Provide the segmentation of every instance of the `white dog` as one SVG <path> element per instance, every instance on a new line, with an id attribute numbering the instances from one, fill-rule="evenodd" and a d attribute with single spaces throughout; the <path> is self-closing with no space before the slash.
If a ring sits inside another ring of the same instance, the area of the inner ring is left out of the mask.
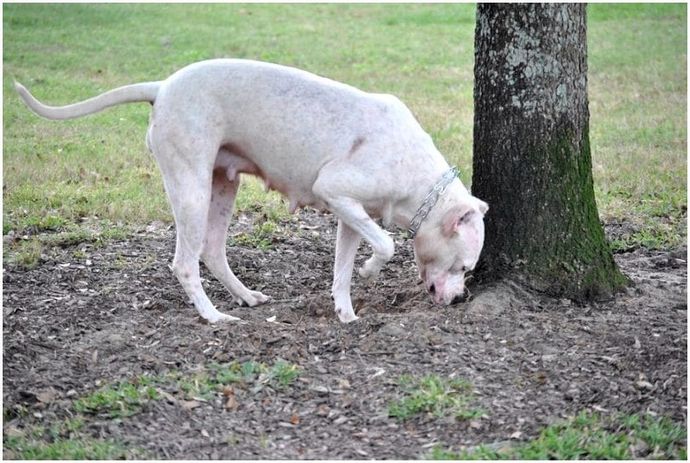
<path id="1" fill-rule="evenodd" d="M 332 293 L 338 318 L 345 323 L 356 320 L 349 293 L 356 251 L 362 237 L 372 246 L 373 254 L 359 271 L 363 278 L 375 277 L 394 252 L 394 242 L 372 218 L 381 218 L 385 227 L 394 224 L 409 230 L 414 239 L 415 258 L 426 287 L 436 304 L 450 304 L 465 297 L 464 274 L 474 268 L 482 249 L 484 237 L 483 217 L 489 206 L 469 193 L 406 106 L 392 95 L 366 93 L 355 88 L 293 68 L 254 61 L 221 59 L 199 62 L 183 68 L 165 80 L 122 86 L 83 102 L 61 107 L 48 107 L 37 101 L 22 85 L 15 83 L 17 91 L 34 112 L 49 119 L 66 119 L 84 116 L 124 102 L 151 102 L 153 107 L 146 143 L 159 165 L 176 223 L 177 235 L 173 271 L 202 317 L 210 322 L 238 319 L 216 310 L 202 287 L 199 271 L 200 258 L 239 303 L 254 306 L 270 300 L 267 296 L 244 286 L 229 268 L 225 253 L 226 235 L 242 173 L 256 176 L 288 198 L 291 211 L 306 205 L 333 212 L 339 218 L 338 225 Z"/>

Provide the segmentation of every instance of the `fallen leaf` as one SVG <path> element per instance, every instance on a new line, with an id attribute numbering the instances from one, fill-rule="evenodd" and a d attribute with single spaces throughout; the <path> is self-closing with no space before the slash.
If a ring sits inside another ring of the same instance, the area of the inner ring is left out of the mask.
<path id="1" fill-rule="evenodd" d="M 298 415 L 294 413 L 293 413 L 291 417 L 290 418 L 290 422 L 291 424 L 296 426 L 297 425 L 300 423 L 300 419 Z"/>
<path id="2" fill-rule="evenodd" d="M 169 393 L 165 391 L 158 388 L 156 388 L 157 393 L 161 396 L 168 401 L 172 403 L 176 403 L 177 399 Z"/>
<path id="3" fill-rule="evenodd" d="M 24 434 L 21 430 L 16 427 L 12 426 L 9 426 L 9 427 L 5 429 L 5 434 L 10 437 L 22 437 Z"/>
<path id="4" fill-rule="evenodd" d="M 200 406 L 202 404 L 201 403 L 195 400 L 188 401 L 184 400 L 180 401 L 181 407 L 187 410 L 191 410 Z"/>
<path id="5" fill-rule="evenodd" d="M 640 439 L 635 439 L 633 443 L 631 444 L 630 449 L 634 458 L 641 458 L 645 456 L 649 453 L 650 449 L 649 445 L 644 441 Z"/>
<path id="6" fill-rule="evenodd" d="M 655 389 L 655 386 L 647 381 L 642 380 L 635 382 L 636 386 L 640 389 L 643 389 L 650 390 L 650 391 Z"/>
<path id="7" fill-rule="evenodd" d="M 57 392 L 53 389 L 51 388 L 37 394 L 36 395 L 37 400 L 42 403 L 46 404 L 50 404 L 51 403 L 55 400 L 57 396 Z"/>
<path id="8" fill-rule="evenodd" d="M 320 416 L 326 416 L 328 415 L 330 411 L 330 407 L 324 404 L 322 404 L 317 407 L 316 414 Z"/>
<path id="9" fill-rule="evenodd" d="M 228 410 L 233 410 L 237 409 L 239 405 L 234 395 L 229 395 L 225 404 L 225 408 Z"/>

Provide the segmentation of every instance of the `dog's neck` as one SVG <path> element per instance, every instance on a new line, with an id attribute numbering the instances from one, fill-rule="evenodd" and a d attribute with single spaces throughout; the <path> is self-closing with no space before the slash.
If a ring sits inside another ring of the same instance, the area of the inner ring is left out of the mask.
<path id="1" fill-rule="evenodd" d="M 408 231 L 409 237 L 414 238 L 420 227 L 436 204 L 442 195 L 444 195 L 451 183 L 457 180 L 457 176 L 458 172 L 457 167 L 453 166 L 436 182 L 431 190 L 425 197 L 411 221 Z"/>
<path id="2" fill-rule="evenodd" d="M 397 226 L 405 230 L 408 230 L 414 217 L 415 217 L 424 201 L 443 176 L 451 168 L 447 165 L 439 169 L 435 169 L 433 174 L 426 176 L 429 180 L 425 182 L 418 182 L 405 200 L 400 202 L 396 208 L 393 220 Z M 451 183 L 447 185 L 445 192 L 439 196 L 437 200 L 417 230 L 417 234 L 421 233 L 426 228 L 431 224 L 438 222 L 439 218 L 447 208 L 445 204 L 458 202 L 463 194 L 469 194 L 468 190 L 463 185 L 459 178 L 455 178 Z"/>

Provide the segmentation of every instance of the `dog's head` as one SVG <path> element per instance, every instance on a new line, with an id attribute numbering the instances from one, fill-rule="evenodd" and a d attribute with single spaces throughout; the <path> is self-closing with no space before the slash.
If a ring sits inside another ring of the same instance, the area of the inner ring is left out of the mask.
<path id="1" fill-rule="evenodd" d="M 479 258 L 484 242 L 484 216 L 488 209 L 488 205 L 476 197 L 466 194 L 458 200 L 444 204 L 443 210 L 419 231 L 414 241 L 415 258 L 422 280 L 435 303 L 447 305 L 465 300 L 467 296 L 465 285 L 466 272 L 473 270 Z"/>

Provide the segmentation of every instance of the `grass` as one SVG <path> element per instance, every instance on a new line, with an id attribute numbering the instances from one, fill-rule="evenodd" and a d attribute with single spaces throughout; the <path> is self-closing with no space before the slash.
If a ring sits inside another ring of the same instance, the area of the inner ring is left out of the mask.
<path id="1" fill-rule="evenodd" d="M 614 248 L 646 247 L 655 249 L 678 246 L 686 241 L 687 194 L 686 185 L 687 58 L 686 41 L 687 5 L 654 4 L 620 5 L 591 4 L 589 8 L 589 52 L 590 132 L 592 142 L 595 189 L 601 215 L 607 221 L 631 222 L 639 229 L 622 243 L 614 243 Z"/>
<path id="2" fill-rule="evenodd" d="M 97 248 L 101 247 L 113 240 L 121 240 L 127 237 L 129 233 L 128 228 L 114 224 L 108 224 L 107 222 L 94 228 L 90 227 L 70 225 L 64 229 L 51 233 L 44 233 L 49 229 L 43 228 L 24 229 L 27 234 L 7 243 L 5 249 L 5 261 L 26 270 L 34 268 L 40 263 L 43 252 L 51 248 L 61 248 L 77 246 L 81 244 L 87 243 Z M 74 258 L 85 258 L 87 254 L 81 249 L 77 249 L 73 251 Z"/>
<path id="3" fill-rule="evenodd" d="M 160 395 L 152 383 L 151 378 L 143 377 L 134 382 L 124 381 L 114 385 L 109 385 L 79 399 L 74 404 L 75 411 L 82 413 L 96 414 L 100 415 L 104 414 L 112 418 L 122 418 L 131 416 L 141 412 L 148 402 L 160 399 Z"/>
<path id="4" fill-rule="evenodd" d="M 244 362 L 211 363 L 195 373 L 172 371 L 160 376 L 142 376 L 105 385 L 94 391 L 77 398 L 72 404 L 71 417 L 58 422 L 27 425 L 25 420 L 23 428 L 4 427 L 3 444 L 5 458 L 26 460 L 59 459 L 81 460 L 86 459 L 108 460 L 141 457 L 142 450 L 126 446 L 113 440 L 96 439 L 88 434 L 89 415 L 114 420 L 131 419 L 144 411 L 154 402 L 173 397 L 167 390 L 175 391 L 175 400 L 182 406 L 188 406 L 198 400 L 209 402 L 215 397 L 225 396 L 229 387 L 244 389 L 251 394 L 256 394 L 266 386 L 281 392 L 295 383 L 302 370 L 297 365 L 278 359 L 271 364 L 249 360 Z M 5 421 L 11 421 L 15 416 L 5 409 L 4 414 Z M 31 423 L 35 420 L 24 413 L 24 417 Z"/>
<path id="5" fill-rule="evenodd" d="M 192 374 L 178 371 L 173 371 L 161 376 L 144 376 L 114 384 L 109 384 L 75 401 L 74 410 L 78 413 L 86 414 L 105 415 L 111 418 L 125 418 L 141 413 L 150 402 L 159 400 L 166 397 L 159 391 L 169 389 L 181 391 L 183 400 L 210 400 L 215 396 L 222 394 L 226 386 L 237 385 L 255 393 L 267 386 L 277 390 L 282 390 L 288 387 L 298 378 L 300 371 L 298 366 L 278 359 L 271 365 L 257 361 L 233 362 L 222 364 L 212 363 L 203 367 L 200 371 Z"/>
<path id="6" fill-rule="evenodd" d="M 47 428 L 39 425 L 21 429 L 14 428 L 10 431 L 5 430 L 3 441 L 4 452 L 3 457 L 10 460 L 112 460 L 134 457 L 133 450 L 111 440 L 97 439 L 82 433 L 85 423 L 81 417 L 74 417 L 59 422 Z"/>
<path id="7" fill-rule="evenodd" d="M 617 418 L 603 417 L 597 414 L 584 411 L 567 421 L 546 427 L 540 433 L 538 437 L 530 441 L 513 445 L 507 445 L 498 451 L 491 446 L 483 445 L 458 452 L 449 451 L 439 447 L 432 450 L 428 458 L 436 460 L 570 460 L 579 459 L 608 460 L 626 460 L 643 458 L 660 459 L 687 459 L 686 426 L 673 423 L 667 418 L 657 418 L 646 415 L 638 415 L 622 416 Z"/>
<path id="8" fill-rule="evenodd" d="M 225 386 L 237 384 L 252 391 L 257 392 L 267 385 L 279 390 L 284 389 L 292 384 L 299 377 L 300 370 L 298 366 L 279 359 L 271 365 L 261 362 L 251 361 L 241 362 L 233 362 L 225 364 L 210 364 L 201 372 L 192 378 L 178 379 L 181 388 L 191 398 L 195 397 L 210 398 L 214 393 L 222 391 Z"/>
<path id="9" fill-rule="evenodd" d="M 404 376 L 399 379 L 399 385 L 403 392 L 404 397 L 390 404 L 388 410 L 389 416 L 405 421 L 420 415 L 430 415 L 435 417 L 452 416 L 458 419 L 468 419 L 480 417 L 484 412 L 471 406 L 472 398 L 472 386 L 465 381 L 456 379 L 445 379 L 433 374 L 419 378 Z"/>
<path id="10" fill-rule="evenodd" d="M 9 437 L 4 440 L 5 458 L 11 460 L 107 460 L 124 459 L 127 455 L 126 448 L 116 443 L 90 438 L 68 439 L 59 439 L 49 442 L 39 439 L 30 439 L 23 437 Z"/>
<path id="11" fill-rule="evenodd" d="M 266 4 L 4 4 L 4 193 L 3 234 L 35 228 L 52 231 L 80 227 L 83 218 L 95 216 L 113 223 L 143 224 L 155 220 L 172 221 L 158 171 L 143 141 L 150 109 L 146 104 L 125 105 L 76 121 L 52 122 L 38 119 L 23 106 L 11 86 L 16 77 L 47 103 L 60 104 L 80 100 L 115 86 L 136 81 L 161 79 L 190 62 L 213 57 L 234 57 L 267 60 L 300 67 L 371 91 L 394 93 L 409 105 L 449 161 L 460 166 L 462 180 L 468 184 L 471 178 L 474 5 L 466 4 L 310 4 L 306 5 Z M 594 4 L 589 6 L 589 81 L 594 178 L 600 213 L 604 220 L 634 222 L 640 233 L 621 246 L 673 247 L 685 241 L 686 200 L 686 5 Z M 287 216 L 284 205 L 275 194 L 265 194 L 257 181 L 247 181 L 237 199 L 238 210 L 260 210 Z M 260 230 L 257 237 L 247 237 L 246 245 L 267 246 Z"/>
<path id="12" fill-rule="evenodd" d="M 274 222 L 270 220 L 260 221 L 254 223 L 254 227 L 251 232 L 243 232 L 234 236 L 233 237 L 233 243 L 238 245 L 257 248 L 263 250 L 269 249 L 272 245 L 278 229 L 278 225 Z"/>

